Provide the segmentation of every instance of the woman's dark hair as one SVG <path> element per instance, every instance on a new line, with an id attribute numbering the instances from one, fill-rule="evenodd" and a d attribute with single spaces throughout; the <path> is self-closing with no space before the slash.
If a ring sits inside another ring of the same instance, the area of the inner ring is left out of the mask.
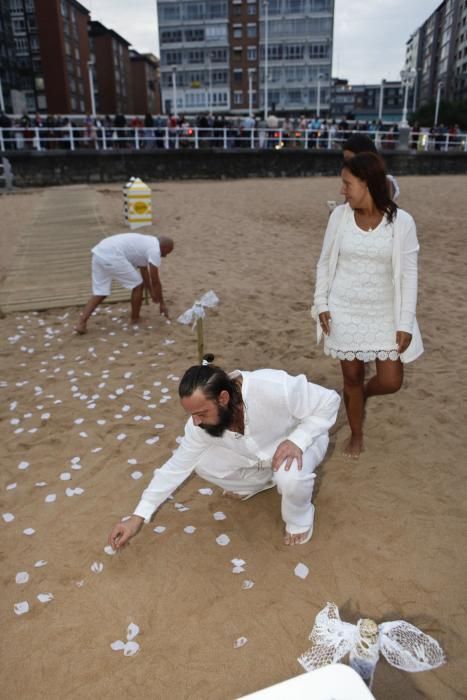
<path id="1" fill-rule="evenodd" d="M 212 400 L 217 401 L 220 394 L 224 390 L 229 393 L 231 401 L 231 407 L 235 409 L 242 404 L 243 401 L 240 387 L 234 379 L 230 378 L 228 374 L 222 369 L 216 365 L 208 364 L 206 365 L 196 365 L 189 368 L 184 374 L 180 382 L 178 391 L 180 398 L 190 397 L 197 389 L 200 389 L 206 398 Z"/>
<path id="2" fill-rule="evenodd" d="M 356 155 L 350 160 L 344 161 L 341 169 L 346 169 L 353 175 L 367 184 L 371 196 L 376 207 L 381 213 L 386 214 L 388 220 L 391 224 L 397 215 L 397 206 L 390 197 L 388 191 L 386 169 L 383 161 L 377 154 L 365 152 Z"/>
<path id="3" fill-rule="evenodd" d="M 350 151 L 355 154 L 358 154 L 364 152 L 371 152 L 376 154 L 377 150 L 375 145 L 372 139 L 367 136 L 363 134 L 353 134 L 343 143 L 342 150 L 346 150 Z"/>

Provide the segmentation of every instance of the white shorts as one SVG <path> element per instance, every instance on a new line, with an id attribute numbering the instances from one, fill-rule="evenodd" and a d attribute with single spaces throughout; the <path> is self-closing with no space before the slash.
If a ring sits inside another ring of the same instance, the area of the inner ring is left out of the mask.
<path id="1" fill-rule="evenodd" d="M 108 296 L 111 292 L 111 286 L 112 280 L 116 280 L 125 288 L 132 289 L 140 285 L 143 281 L 140 271 L 137 269 L 123 257 L 115 258 L 111 261 L 107 261 L 93 253 L 92 258 L 92 290 L 94 295 L 99 296 Z"/>

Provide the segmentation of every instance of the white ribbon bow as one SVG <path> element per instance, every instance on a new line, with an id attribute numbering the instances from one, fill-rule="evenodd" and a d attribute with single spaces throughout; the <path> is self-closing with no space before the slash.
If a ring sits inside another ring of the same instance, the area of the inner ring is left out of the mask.
<path id="1" fill-rule="evenodd" d="M 211 290 L 202 296 L 200 300 L 196 300 L 191 308 L 187 309 L 184 313 L 177 318 L 177 321 L 183 324 L 188 325 L 192 323 L 195 325 L 197 318 L 205 318 L 205 308 L 211 308 L 215 306 L 219 303 L 219 299 L 215 293 Z"/>
<path id="2" fill-rule="evenodd" d="M 406 621 L 400 620 L 383 623 L 377 626 L 377 634 L 371 645 L 361 633 L 362 619 L 355 625 L 343 622 L 340 618 L 337 606 L 330 602 L 316 615 L 315 623 L 309 637 L 313 645 L 297 659 L 305 670 L 309 672 L 326 665 L 339 662 L 346 654 L 350 652 L 350 664 L 365 677 L 372 676 L 381 652 L 389 663 L 399 669 L 411 672 L 430 670 L 442 665 L 446 660 L 444 653 L 437 641 Z M 366 668 L 362 669 L 362 661 Z"/>

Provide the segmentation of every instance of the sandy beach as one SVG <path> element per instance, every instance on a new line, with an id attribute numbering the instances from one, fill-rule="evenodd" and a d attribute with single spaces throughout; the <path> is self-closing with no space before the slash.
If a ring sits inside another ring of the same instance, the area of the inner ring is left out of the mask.
<path id="1" fill-rule="evenodd" d="M 113 523 L 132 512 L 154 469 L 172 454 L 186 420 L 177 398 L 177 380 L 196 359 L 196 334 L 175 319 L 210 288 L 221 298 L 218 308 L 209 311 L 205 326 L 206 348 L 225 369 L 279 368 L 341 391 L 340 367 L 315 345 L 315 328 L 309 314 L 317 261 L 328 216 L 326 200 L 339 198 L 339 178 L 152 183 L 155 223 L 148 232 L 173 235 L 176 251 L 163 262 L 161 276 L 172 321 L 167 324 L 154 305 L 142 307 L 147 326 L 135 330 L 129 324 L 129 303 L 107 304 L 90 320 L 88 335 L 77 337 L 71 332 L 79 307 L 7 314 L 1 321 L 0 416 L 2 420 L 1 460 L 2 604 L 2 696 L 5 700 L 153 698 L 157 700 L 230 700 L 302 673 L 296 658 L 306 650 L 315 615 L 329 600 L 337 603 L 344 621 L 405 619 L 440 641 L 449 662 L 435 671 L 408 674 L 379 661 L 373 691 L 377 700 L 408 699 L 453 700 L 467 697 L 466 557 L 467 533 L 465 469 L 467 378 L 461 359 L 465 357 L 467 176 L 400 177 L 400 205 L 415 217 L 420 242 L 418 319 L 425 345 L 425 356 L 406 367 L 404 386 L 396 395 L 372 399 L 368 405 L 365 453 L 355 462 L 340 455 L 348 430 L 342 406 L 327 456 L 320 468 L 314 499 L 317 514 L 312 542 L 302 547 L 283 546 L 279 496 L 273 489 L 243 503 L 224 498 L 219 489 L 200 493 L 208 485 L 196 476 L 187 481 L 125 550 L 113 556 L 103 551 Z M 32 221 L 44 193 L 36 189 L 0 197 L 1 233 L 0 299 L 5 276 L 14 268 L 16 246 L 24 226 Z M 104 230 L 110 234 L 124 231 L 121 186 L 96 186 Z M 131 658 L 111 649 L 111 642 L 125 640 L 129 623 L 138 624 L 140 651 Z M 299 562 L 310 569 L 305 580 L 294 575 Z M 232 573 L 234 558 L 244 559 L 244 572 Z M 18 603 L 27 603 L 28 612 L 14 614 Z M 223 533 L 231 540 L 224 547 L 215 540 Z M 241 636 L 249 640 L 237 649 L 234 644 Z"/>

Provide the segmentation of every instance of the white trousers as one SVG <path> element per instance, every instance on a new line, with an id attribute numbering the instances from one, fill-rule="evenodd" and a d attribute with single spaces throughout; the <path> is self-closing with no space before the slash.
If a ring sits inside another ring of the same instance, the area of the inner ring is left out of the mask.
<path id="1" fill-rule="evenodd" d="M 275 484 L 281 497 L 281 513 L 287 532 L 294 534 L 305 532 L 313 527 L 314 507 L 311 502 L 315 478 L 315 469 L 323 461 L 330 440 L 326 434 L 316 439 L 310 448 L 302 456 L 302 470 L 299 470 L 295 459 L 287 472 L 284 468 L 284 464 L 276 471 L 272 470 L 271 462 L 259 461 L 255 463 L 246 457 L 231 450 L 222 449 L 222 453 L 208 451 L 203 458 L 196 466 L 195 471 L 202 478 L 229 492 L 233 492 L 245 497 L 251 496 Z"/>

